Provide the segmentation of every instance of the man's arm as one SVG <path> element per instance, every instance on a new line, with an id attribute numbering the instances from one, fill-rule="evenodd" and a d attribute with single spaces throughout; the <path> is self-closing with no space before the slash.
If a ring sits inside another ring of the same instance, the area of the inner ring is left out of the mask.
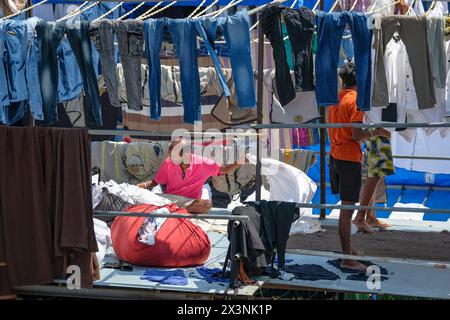
<path id="1" fill-rule="evenodd" d="M 359 142 L 362 140 L 367 140 L 372 138 L 373 137 L 380 136 L 389 138 L 390 136 L 390 132 L 382 128 L 378 128 L 376 129 L 371 133 L 368 129 L 356 128 L 352 128 L 352 136 L 354 141 Z"/>
<path id="2" fill-rule="evenodd" d="M 150 189 L 150 190 L 157 186 L 159 184 L 157 183 L 153 180 L 148 180 L 150 181 L 146 181 L 138 184 L 137 187 L 146 189 Z"/>

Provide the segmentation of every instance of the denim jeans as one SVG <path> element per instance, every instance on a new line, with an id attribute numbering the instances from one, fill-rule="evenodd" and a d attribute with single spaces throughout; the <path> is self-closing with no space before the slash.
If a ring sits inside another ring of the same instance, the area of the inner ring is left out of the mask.
<path id="1" fill-rule="evenodd" d="M 66 22 L 54 23 L 50 23 L 39 21 L 36 26 L 37 40 L 38 44 L 39 60 L 38 68 L 39 70 L 39 77 L 41 85 L 42 105 L 44 116 L 44 120 L 43 124 L 48 125 L 52 125 L 58 122 L 57 106 L 58 100 L 58 74 L 57 53 L 57 49 L 65 33 L 66 27 Z"/>
<path id="2" fill-rule="evenodd" d="M 38 64 L 39 58 L 39 54 L 38 49 L 37 40 L 35 36 L 35 29 L 37 24 L 41 19 L 34 17 L 26 20 L 25 22 L 27 26 L 27 43 L 28 41 L 27 52 L 26 76 L 30 110 L 32 115 L 34 119 L 39 120 L 44 120 L 44 116 L 42 106 L 41 85 L 40 85 Z"/>
<path id="3" fill-rule="evenodd" d="M 5 66 L 8 82 L 9 98 L 10 102 L 18 102 L 28 100 L 28 91 L 26 85 L 27 43 L 27 25 L 22 21 L 6 21 L 4 31 L 5 37 L 6 57 Z"/>
<path id="4" fill-rule="evenodd" d="M 353 42 L 356 68 L 357 86 L 357 105 L 360 110 L 365 111 L 370 110 L 371 74 L 371 54 L 372 30 L 368 28 L 367 18 L 363 13 L 355 12 L 334 12 L 332 13 L 316 12 L 317 22 L 318 45 L 315 65 L 316 83 L 316 94 L 318 106 L 324 107 L 338 104 L 338 85 L 337 72 L 342 36 L 347 23 L 349 24 Z"/>
<path id="5" fill-rule="evenodd" d="M 201 22 L 211 46 L 214 46 L 214 41 L 217 37 L 218 31 L 222 31 L 229 51 L 230 59 L 234 82 L 235 82 L 238 105 L 241 108 L 254 108 L 256 104 L 253 67 L 251 53 L 249 25 L 249 18 L 246 10 L 241 10 L 233 15 L 225 17 L 221 17 L 214 19 L 201 19 Z M 215 53 L 210 55 L 214 57 Z"/>
<path id="6" fill-rule="evenodd" d="M 67 26 L 67 37 L 74 53 L 83 79 L 83 85 L 85 93 L 84 100 L 86 104 L 85 113 L 85 119 L 86 125 L 90 128 L 94 128 L 102 126 L 102 118 L 100 97 L 97 78 L 94 67 L 92 56 L 91 42 L 89 35 L 89 22 L 85 21 L 78 21 L 80 22 L 68 23 Z"/>
<path id="7" fill-rule="evenodd" d="M 118 95 L 119 82 L 116 70 L 114 39 L 115 34 L 114 31 L 114 20 L 102 19 L 98 21 L 91 22 L 90 27 L 90 36 L 96 48 L 100 55 L 101 71 L 104 78 L 106 87 L 111 105 L 118 108 L 121 107 Z"/>
<path id="8" fill-rule="evenodd" d="M 64 37 L 61 42 L 57 50 L 58 74 L 58 102 L 60 103 L 65 101 L 69 101 L 77 97 L 82 93 L 83 89 L 83 78 L 79 69 L 75 55 L 67 38 L 68 37 Z"/>
<path id="9" fill-rule="evenodd" d="M 0 21 L 0 123 L 4 123 L 5 121 L 3 110 L 3 107 L 10 104 L 9 99 L 8 87 L 7 82 L 6 71 L 4 67 L 5 47 L 5 35 L 4 31 L 5 27 L 5 23 L 2 21 Z"/>
<path id="10" fill-rule="evenodd" d="M 142 95 L 143 89 L 141 85 L 141 76 L 140 69 L 142 56 L 144 48 L 144 29 L 143 22 L 139 20 L 124 20 L 126 21 L 116 20 L 114 28 L 118 37 L 120 58 L 124 69 L 124 75 L 126 87 L 128 107 L 133 110 L 139 111 L 143 109 L 142 102 Z"/>
<path id="11" fill-rule="evenodd" d="M 23 119 L 28 109 L 28 102 L 24 100 L 19 102 L 14 102 L 7 106 L 3 106 L 4 118 L 4 124 L 9 125 L 13 125 L 19 121 Z"/>
<path id="12" fill-rule="evenodd" d="M 275 82 L 278 96 L 282 106 L 286 105 L 296 97 L 296 92 L 307 91 L 311 91 L 315 90 L 314 81 L 312 43 L 314 28 L 314 13 L 310 10 L 304 7 L 298 10 L 284 7 L 279 4 L 271 4 L 262 10 L 261 17 L 261 22 L 263 31 L 269 40 L 273 49 L 273 55 L 275 63 Z M 295 88 L 294 88 L 290 74 L 285 45 L 283 39 L 281 23 L 281 16 L 283 16 L 285 21 L 287 31 L 292 48 L 295 80 Z"/>
<path id="13" fill-rule="evenodd" d="M 167 28 L 172 38 L 177 51 L 178 58 L 180 62 L 180 78 L 183 104 L 184 106 L 184 122 L 191 123 L 201 120 L 200 89 L 200 81 L 198 69 L 196 38 L 196 28 L 194 20 L 180 19 L 171 19 L 164 18 L 160 19 L 149 19 L 145 21 L 145 34 L 148 64 L 149 68 L 149 85 L 151 118 L 159 121 L 161 112 L 161 73 L 160 52 L 162 44 L 164 30 Z"/>

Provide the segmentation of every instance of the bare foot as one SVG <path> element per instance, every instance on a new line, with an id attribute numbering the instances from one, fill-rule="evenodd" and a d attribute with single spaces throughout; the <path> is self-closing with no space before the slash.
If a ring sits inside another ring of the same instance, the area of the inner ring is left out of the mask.
<path id="1" fill-rule="evenodd" d="M 363 231 L 361 232 L 372 234 L 376 232 L 371 228 L 371 226 L 364 220 L 356 219 L 352 222 L 358 227 L 358 231 Z"/>
<path id="2" fill-rule="evenodd" d="M 366 221 L 369 226 L 373 227 L 386 228 L 391 227 L 391 225 L 383 222 L 377 219 L 367 219 Z"/>
<path id="3" fill-rule="evenodd" d="M 357 261 L 353 260 L 342 260 L 341 265 L 342 268 L 351 269 L 349 270 L 354 270 L 362 272 L 366 272 L 367 268 L 366 266 L 362 264 Z"/>

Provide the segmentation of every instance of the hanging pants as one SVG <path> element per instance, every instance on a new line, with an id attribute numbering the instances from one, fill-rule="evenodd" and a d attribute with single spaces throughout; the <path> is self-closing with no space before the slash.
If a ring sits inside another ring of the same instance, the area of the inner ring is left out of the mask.
<path id="1" fill-rule="evenodd" d="M 365 111 L 370 110 L 371 76 L 371 54 L 372 30 L 368 28 L 367 18 L 363 13 L 357 12 L 335 12 L 331 13 L 317 12 L 316 16 L 318 40 L 317 53 L 315 63 L 317 106 L 324 107 L 338 104 L 338 78 L 337 71 L 342 38 L 346 25 L 349 25 L 353 41 L 357 83 L 357 105 L 360 110 Z M 379 105 L 387 105 L 388 101 L 385 103 Z"/>
<path id="2" fill-rule="evenodd" d="M 304 7 L 298 10 L 283 7 L 279 4 L 273 4 L 266 7 L 261 14 L 261 20 L 263 31 L 269 40 L 273 49 L 273 55 L 275 63 L 275 83 L 279 100 L 283 107 L 296 98 L 296 92 L 305 91 L 315 91 L 313 65 L 312 42 L 315 24 L 314 17 L 314 13 L 310 10 Z M 284 18 L 292 49 L 294 63 L 295 89 L 293 85 L 287 60 L 287 54 L 283 38 L 281 23 L 281 16 L 285 17 Z"/>

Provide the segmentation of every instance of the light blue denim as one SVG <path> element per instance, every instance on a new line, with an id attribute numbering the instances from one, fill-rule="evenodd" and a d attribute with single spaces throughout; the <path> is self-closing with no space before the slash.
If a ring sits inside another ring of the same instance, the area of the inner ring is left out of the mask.
<path id="1" fill-rule="evenodd" d="M 249 17 L 246 10 L 242 10 L 232 15 L 225 17 L 221 17 L 214 19 L 201 19 L 201 22 L 211 46 L 214 46 L 214 40 L 216 40 L 218 31 L 222 30 L 229 52 L 233 79 L 235 83 L 236 93 L 239 108 L 255 108 L 256 102 L 253 67 L 251 54 Z M 217 54 L 210 51 L 211 57 Z"/>
<path id="2" fill-rule="evenodd" d="M 183 104 L 184 106 L 184 119 L 185 123 L 193 123 L 201 120 L 200 87 L 200 81 L 198 69 L 197 49 L 196 36 L 197 36 L 195 23 L 193 20 L 160 18 L 162 19 L 149 19 L 144 22 L 144 37 L 146 41 L 146 48 L 149 70 L 149 84 L 150 102 L 151 118 L 159 121 L 161 113 L 161 73 L 160 52 L 162 44 L 164 30 L 167 28 L 173 40 L 178 56 L 180 67 L 180 78 Z"/>
<path id="3" fill-rule="evenodd" d="M 69 101 L 77 97 L 82 93 L 83 89 L 83 81 L 79 67 L 76 58 L 67 38 L 68 37 L 63 37 L 57 50 L 56 57 L 57 55 L 58 73 L 58 102 Z"/>
<path id="4" fill-rule="evenodd" d="M 345 60 L 350 61 L 354 58 L 354 53 L 353 44 L 351 36 L 351 31 L 349 30 L 345 30 L 343 36 L 343 38 L 341 44 L 341 48 L 339 56 L 339 61 L 338 66 L 340 67 L 344 65 L 345 61 Z"/>
<path id="5" fill-rule="evenodd" d="M 5 63 L 6 75 L 8 80 L 9 102 L 16 102 L 28 100 L 28 91 L 26 85 L 27 45 L 27 25 L 22 21 L 7 20 L 5 24 L 4 32 L 5 36 L 6 60 Z"/>
<path id="6" fill-rule="evenodd" d="M 39 54 L 38 49 L 37 40 L 35 36 L 35 31 L 36 25 L 40 19 L 35 17 L 28 19 L 25 22 L 27 26 L 27 40 L 28 44 L 27 51 L 27 59 L 26 72 L 27 86 L 29 98 L 29 104 L 31 113 L 34 119 L 39 120 L 44 120 L 44 116 L 42 106 L 42 99 L 38 65 L 39 59 Z"/>
<path id="7" fill-rule="evenodd" d="M 368 28 L 367 18 L 363 13 L 357 12 L 349 12 L 345 11 L 332 13 L 316 12 L 316 21 L 318 38 L 316 60 L 315 64 L 316 84 L 316 97 L 318 106 L 323 107 L 338 104 L 338 86 L 337 71 L 339 59 L 339 51 L 341 47 L 342 38 L 347 23 L 350 28 L 353 43 L 356 68 L 357 86 L 357 106 L 359 110 L 365 111 L 370 110 L 371 78 L 372 73 L 371 68 L 371 54 L 372 30 Z"/>

